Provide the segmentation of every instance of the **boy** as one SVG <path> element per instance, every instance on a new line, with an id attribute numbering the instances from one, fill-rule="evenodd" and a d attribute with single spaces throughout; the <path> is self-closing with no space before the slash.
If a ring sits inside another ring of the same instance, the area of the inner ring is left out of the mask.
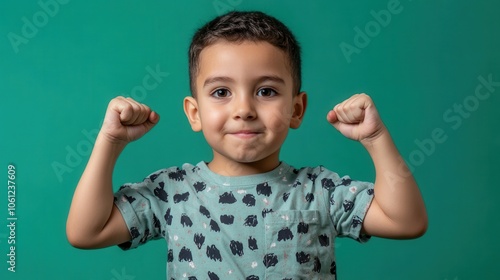
<path id="1" fill-rule="evenodd" d="M 426 232 L 427 218 L 423 201 L 413 177 L 398 152 L 371 99 L 365 94 L 355 95 L 336 106 L 327 115 L 327 120 L 346 137 L 361 142 L 372 158 L 376 169 L 375 184 L 355 181 L 347 177 L 341 177 L 323 167 L 296 169 L 279 160 L 279 153 L 289 128 L 299 128 L 308 102 L 306 92 L 300 92 L 300 49 L 293 35 L 283 24 L 274 18 L 258 12 L 232 12 L 214 19 L 196 32 L 190 47 L 189 56 L 191 96 L 184 99 L 184 109 L 193 131 L 202 131 L 213 152 L 212 161 L 160 170 L 146 177 L 143 182 L 124 185 L 113 195 L 111 178 L 115 162 L 127 143 L 138 139 L 159 122 L 159 115 L 146 106 L 129 98 L 117 97 L 111 101 L 87 166 L 76 189 L 67 221 L 67 236 L 73 246 L 81 248 L 98 248 L 117 244 L 124 249 L 134 248 L 152 239 L 165 238 L 168 243 L 167 272 L 172 279 L 335 279 L 334 237 L 347 236 L 364 243 L 372 236 L 392 238 L 415 238 Z"/>

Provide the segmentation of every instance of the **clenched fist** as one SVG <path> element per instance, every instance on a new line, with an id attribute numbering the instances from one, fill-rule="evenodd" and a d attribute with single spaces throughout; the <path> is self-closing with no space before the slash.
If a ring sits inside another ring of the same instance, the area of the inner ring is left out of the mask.
<path id="1" fill-rule="evenodd" d="M 136 101 L 131 98 L 117 97 L 110 101 L 100 133 L 111 142 L 125 144 L 138 139 L 152 129 L 159 122 L 159 115 L 147 106 Z"/>
<path id="2" fill-rule="evenodd" d="M 346 137 L 350 139 L 363 142 L 375 139 L 385 128 L 372 100 L 367 94 L 355 94 L 348 99 L 337 105 L 327 114 L 327 120 L 339 131 Z"/>

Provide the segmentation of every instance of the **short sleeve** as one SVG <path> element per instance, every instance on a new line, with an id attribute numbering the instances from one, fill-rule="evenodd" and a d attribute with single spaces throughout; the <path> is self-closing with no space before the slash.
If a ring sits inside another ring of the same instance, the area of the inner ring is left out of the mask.
<path id="1" fill-rule="evenodd" d="M 337 232 L 337 237 L 349 237 L 361 243 L 367 242 L 371 237 L 361 233 L 362 224 L 373 197 L 374 192 L 373 183 L 352 180 L 347 176 L 340 178 L 337 176 L 330 181 L 329 196 L 330 214 Z"/>
<path id="2" fill-rule="evenodd" d="M 161 221 L 161 210 L 158 205 L 158 200 L 155 196 L 154 191 L 158 182 L 153 182 L 149 179 L 151 175 L 141 183 L 129 184 L 123 185 L 115 195 L 114 203 L 120 211 L 131 235 L 131 240 L 122 244 L 117 245 L 122 249 L 126 250 L 138 247 L 150 240 L 161 238 L 164 234 L 163 227 Z"/>

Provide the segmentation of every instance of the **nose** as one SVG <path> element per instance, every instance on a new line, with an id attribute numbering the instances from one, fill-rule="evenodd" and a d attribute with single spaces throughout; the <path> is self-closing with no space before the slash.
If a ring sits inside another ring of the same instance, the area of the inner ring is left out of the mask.
<path id="1" fill-rule="evenodd" d="M 233 116 L 235 119 L 248 120 L 252 120 L 256 118 L 257 114 L 255 105 L 255 101 L 251 95 L 241 95 L 236 98 L 233 99 Z"/>

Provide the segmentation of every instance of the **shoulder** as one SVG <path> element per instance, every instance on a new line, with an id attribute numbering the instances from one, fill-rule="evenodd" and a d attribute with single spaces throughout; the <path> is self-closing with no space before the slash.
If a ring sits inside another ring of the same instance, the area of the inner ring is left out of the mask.
<path id="1" fill-rule="evenodd" d="M 363 189 L 368 189 L 369 193 L 373 194 L 373 182 L 368 182 L 355 180 L 346 174 L 341 176 L 337 173 L 329 169 L 322 165 L 312 167 L 290 168 L 294 175 L 295 185 L 307 185 L 309 184 L 321 187 L 323 189 L 334 192 L 344 192 L 342 191 L 356 192 Z"/>
<path id="2" fill-rule="evenodd" d="M 322 165 L 319 165 L 314 167 L 305 167 L 297 168 L 291 167 L 290 170 L 291 173 L 295 174 L 297 180 L 301 181 L 324 182 L 331 181 L 336 184 L 342 181 L 339 175 L 335 172 L 328 169 Z"/>
<path id="3" fill-rule="evenodd" d="M 173 166 L 157 170 L 149 174 L 140 181 L 126 183 L 121 186 L 118 191 L 129 188 L 136 189 L 136 188 L 152 186 L 160 184 L 163 184 L 168 181 L 177 182 L 183 181 L 189 178 L 192 174 L 197 173 L 199 169 L 198 165 L 194 165 L 189 163 L 185 163 L 180 166 Z"/>
<path id="4" fill-rule="evenodd" d="M 197 165 L 193 165 L 189 163 L 186 163 L 180 166 L 173 166 L 155 171 L 144 178 L 144 181 L 154 182 L 159 179 L 163 180 L 183 181 L 187 177 L 195 173 L 200 169 Z"/>

